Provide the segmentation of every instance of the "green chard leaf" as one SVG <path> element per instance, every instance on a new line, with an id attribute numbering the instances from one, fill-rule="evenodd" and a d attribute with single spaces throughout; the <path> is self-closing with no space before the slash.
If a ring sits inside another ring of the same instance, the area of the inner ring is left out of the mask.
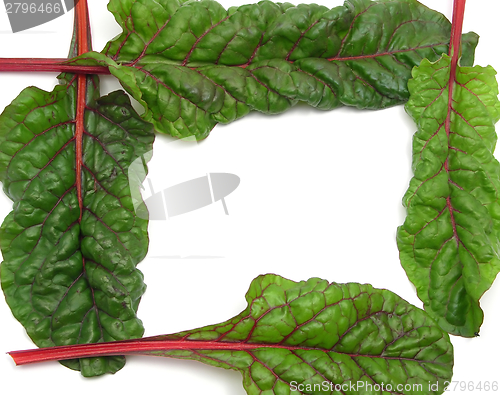
<path id="1" fill-rule="evenodd" d="M 470 337 L 478 333 L 483 320 L 483 314 L 478 300 L 491 285 L 500 269 L 500 206 L 499 202 L 500 180 L 500 165 L 493 155 L 497 138 L 494 125 L 500 118 L 500 106 L 495 71 L 490 67 L 457 67 L 456 78 L 452 75 L 451 58 L 445 54 L 440 61 L 434 63 L 424 60 L 420 66 L 413 71 L 413 79 L 409 81 L 410 99 L 406 106 L 407 111 L 417 123 L 418 129 L 413 141 L 413 170 L 415 175 L 403 200 L 407 210 L 407 217 L 403 225 L 398 229 L 397 238 L 401 261 L 406 273 L 417 289 L 419 298 L 424 302 L 425 309 L 436 319 L 443 329 L 453 334 Z"/>
<path id="2" fill-rule="evenodd" d="M 0 246 L 4 259 L 0 267 L 1 283 L 7 301 L 14 315 L 23 325 L 34 342 L 40 347 L 119 340 L 142 337 L 144 329 L 136 314 L 140 299 L 145 290 L 142 273 L 135 267 L 146 255 L 148 245 L 147 220 L 136 217 L 133 207 L 127 171 L 132 161 L 143 156 L 146 161 L 154 139 L 152 126 L 143 121 L 133 109 L 127 95 L 121 91 L 99 98 L 97 77 L 87 77 L 83 115 L 80 120 L 77 108 L 78 78 L 62 74 L 60 84 L 50 93 L 31 86 L 24 90 L 0 116 L 0 177 L 6 194 L 14 201 L 13 210 L 5 219 L 0 229 Z M 83 375 L 91 376 L 118 371 L 125 362 L 123 357 L 100 358 L 65 361 L 68 367 L 81 370 Z M 83 129 L 80 153 L 77 132 L 80 121 Z"/>
<path id="3" fill-rule="evenodd" d="M 10 353 L 18 365 L 50 359 L 62 359 L 75 356 L 112 355 L 118 353 L 139 354 L 196 360 L 214 366 L 242 372 L 244 388 L 249 395 L 372 393 L 443 394 L 446 381 L 451 380 L 453 363 L 453 348 L 447 333 L 442 330 L 428 314 L 405 301 L 392 292 L 354 283 L 338 284 L 315 278 L 300 282 L 295 282 L 276 275 L 265 275 L 254 279 L 246 296 L 249 307 L 239 315 L 223 323 L 180 333 L 98 345 L 72 346 L 52 349 L 14 352 Z"/>
<path id="4" fill-rule="evenodd" d="M 124 32 L 108 44 L 102 54 L 85 54 L 84 60 L 96 59 L 109 67 L 111 73 L 117 77 L 128 92 L 146 108 L 145 119 L 153 123 L 157 131 L 179 137 L 194 135 L 198 139 L 204 139 L 217 123 L 230 123 L 256 110 L 270 115 L 283 112 L 301 102 L 325 111 L 344 105 L 365 109 L 381 109 L 408 101 L 407 81 L 411 76 L 411 69 L 424 58 L 435 60 L 448 51 L 451 24 L 443 15 L 426 7 L 414 0 L 352 0 L 332 9 L 314 4 L 293 6 L 288 3 L 261 2 L 226 10 L 214 0 L 193 1 L 173 0 L 110 0 L 109 8 Z M 472 32 L 463 37 L 464 60 L 472 64 L 478 37 Z"/>

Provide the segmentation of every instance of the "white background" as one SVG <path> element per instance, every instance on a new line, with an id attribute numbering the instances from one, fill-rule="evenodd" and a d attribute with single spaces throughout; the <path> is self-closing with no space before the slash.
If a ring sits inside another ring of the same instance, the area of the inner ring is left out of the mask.
<path id="1" fill-rule="evenodd" d="M 151 243 L 148 257 L 138 266 L 144 274 L 148 289 L 140 305 L 139 314 L 146 327 L 146 336 L 175 332 L 225 321 L 245 308 L 244 294 L 253 278 L 264 273 L 275 273 L 297 281 L 319 276 L 333 282 L 361 282 L 392 290 L 416 306 L 422 305 L 399 263 L 395 234 L 405 215 L 401 202 L 411 177 L 411 138 L 416 128 L 401 106 L 373 113 L 345 108 L 325 113 L 305 106 L 278 116 L 266 116 L 254 113 L 228 126 L 218 125 L 203 143 L 180 144 L 162 135 L 157 138 L 149 175 L 157 190 L 213 172 L 233 173 L 241 177 L 241 185 L 225 199 L 230 213 L 226 217 L 221 202 L 163 222 L 152 222 L 150 228 Z M 74 394 L 103 393 L 107 390 L 123 395 L 144 393 L 196 395 L 245 395 L 239 373 L 210 367 L 197 362 L 147 357 L 129 357 L 127 366 L 114 376 L 86 379 L 54 362 L 17 368 L 4 351 L 34 348 L 23 328 L 12 316 L 5 302 L 0 299 L 0 381 L 3 391 L 15 390 L 19 394 Z M 479 382 L 500 380 L 496 356 L 500 354 L 499 326 L 500 285 L 498 281 L 480 300 L 486 316 L 478 339 L 451 338 L 455 348 L 454 380 Z M 12 34 L 2 2 L 0 6 L 0 56 L 5 57 L 66 57 L 72 29 L 72 13 L 29 31 Z M 469 1 L 466 12 L 464 31 L 475 30 L 481 37 L 475 63 L 500 68 L 498 45 L 498 2 L 494 0 Z M 12 101 L 25 86 L 33 85 L 51 91 L 55 83 L 55 74 L 2 73 L 0 77 L 0 111 Z M 99 50 L 120 31 L 103 0 L 89 0 L 94 48 Z M 452 0 L 421 1 L 451 18 Z M 103 94 L 120 88 L 112 77 L 102 77 Z M 0 219 L 11 211 L 11 202 L 0 192 Z M 222 0 L 224 7 L 248 3 L 244 0 Z M 341 5 L 341 0 L 318 0 L 330 7 Z"/>

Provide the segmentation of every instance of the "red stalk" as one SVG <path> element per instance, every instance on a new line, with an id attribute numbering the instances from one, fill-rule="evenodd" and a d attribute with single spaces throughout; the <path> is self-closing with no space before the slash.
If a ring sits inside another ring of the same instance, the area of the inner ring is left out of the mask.
<path id="1" fill-rule="evenodd" d="M 67 59 L 55 59 L 33 58 L 0 58 L 0 72 L 66 72 L 74 74 L 110 74 L 110 73 L 107 67 L 99 66 L 82 66 L 69 64 Z"/>
<path id="2" fill-rule="evenodd" d="M 100 343 L 53 347 L 9 352 L 16 365 L 21 365 L 39 362 L 71 359 L 88 357 L 137 354 L 148 354 L 155 351 L 190 350 L 227 350 L 238 351 L 269 347 L 288 349 L 304 349 L 304 347 L 283 346 L 264 344 L 238 343 L 211 341 L 168 340 L 158 340 L 158 337 L 153 337 L 134 340 L 129 340 L 104 343 Z"/>
<path id="3" fill-rule="evenodd" d="M 203 350 L 212 351 L 216 350 L 237 351 L 253 351 L 257 349 L 268 348 L 291 350 L 316 350 L 326 352 L 331 351 L 325 349 L 301 346 L 288 346 L 280 344 L 273 344 L 238 342 L 187 340 L 183 338 L 175 340 L 167 339 L 165 335 L 146 338 L 103 343 L 81 344 L 9 352 L 9 355 L 13 358 L 16 365 L 22 365 L 40 362 L 92 357 L 102 356 L 125 355 L 152 355 L 153 352 L 157 352 L 156 356 L 168 356 L 160 354 L 163 352 L 184 350 L 185 351 Z M 379 358 L 376 355 L 352 354 L 345 353 L 344 355 L 351 357 Z M 386 360 L 412 360 L 408 358 L 393 356 L 395 357 L 381 357 Z"/>
<path id="4" fill-rule="evenodd" d="M 450 46 L 449 54 L 452 58 L 450 68 L 450 76 L 448 86 L 448 111 L 445 123 L 445 130 L 449 142 L 451 130 L 451 117 L 453 110 L 453 94 L 456 82 L 456 77 L 459 58 L 461 50 L 461 40 L 466 0 L 455 0 L 454 5 Z M 446 204 L 449 211 L 453 230 L 453 234 L 458 248 L 460 241 L 457 231 L 456 223 L 454 215 L 455 210 L 452 204 L 450 197 L 446 197 Z M 445 171 L 448 173 L 448 179 L 452 180 L 449 175 L 449 170 L 448 157 L 444 164 Z"/>
<path id="5" fill-rule="evenodd" d="M 83 141 L 84 127 L 84 117 L 86 104 L 87 82 L 87 76 L 80 73 L 77 77 L 77 97 L 76 120 L 75 140 L 76 144 L 76 180 L 77 194 L 80 210 L 80 216 L 79 221 L 81 222 L 83 211 L 82 182 Z M 77 24 L 77 35 L 78 55 L 80 56 L 89 51 L 90 41 L 88 11 L 87 0 L 82 0 L 77 3 L 75 11 L 76 15 L 75 20 Z"/>
<path id="6" fill-rule="evenodd" d="M 458 59 L 460 54 L 461 40 L 466 1 L 467 0 L 455 0 L 454 3 L 451 38 L 450 44 L 449 55 L 452 56 L 452 67 L 455 62 L 455 70 L 458 63 Z"/>

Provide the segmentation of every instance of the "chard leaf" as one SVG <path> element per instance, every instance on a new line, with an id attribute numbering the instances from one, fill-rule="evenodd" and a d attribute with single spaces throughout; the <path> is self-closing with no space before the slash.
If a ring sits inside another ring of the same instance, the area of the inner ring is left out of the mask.
<path id="1" fill-rule="evenodd" d="M 148 252 L 147 221 L 135 215 L 126 171 L 131 162 L 151 151 L 154 138 L 151 125 L 143 121 L 133 109 L 127 95 L 121 91 L 99 98 L 97 77 L 83 77 L 83 90 L 78 78 L 63 74 L 61 83 L 51 93 L 32 87 L 25 89 L 0 116 L 0 178 L 5 192 L 14 202 L 13 210 L 5 219 L 0 229 L 0 246 L 4 259 L 0 267 L 1 283 L 8 304 L 35 344 L 41 347 L 128 339 L 142 337 L 143 327 L 136 313 L 141 296 L 145 290 L 142 273 L 135 266 Z M 65 363 L 68 367 L 81 370 L 83 375 L 92 376 L 119 370 L 125 362 L 123 357 L 71 360 Z M 83 111 L 76 110 L 79 96 L 83 97 Z M 80 144 L 77 130 L 81 127 Z"/>
<path id="2" fill-rule="evenodd" d="M 226 10 L 214 0 L 193 1 L 175 0 L 110 0 L 109 8 L 124 32 L 108 44 L 103 52 L 106 56 L 86 55 L 107 64 L 126 90 L 146 108 L 145 119 L 153 123 L 157 131 L 179 137 L 194 135 L 198 139 L 204 139 L 217 123 L 230 123 L 256 110 L 270 115 L 284 112 L 301 101 L 324 111 L 345 105 L 365 109 L 379 109 L 402 103 L 408 100 L 407 82 L 411 75 L 411 69 L 423 59 L 437 60 L 441 54 L 448 52 L 451 25 L 445 17 L 413 0 L 394 0 L 386 1 L 352 0 L 332 9 L 314 4 L 293 6 L 289 4 L 265 1 Z M 464 60 L 472 64 L 478 35 L 471 33 L 463 36 Z"/>
<path id="3" fill-rule="evenodd" d="M 242 372 L 244 389 L 250 395 L 369 393 L 413 393 L 442 394 L 447 381 L 451 380 L 453 363 L 453 349 L 448 334 L 442 330 L 428 314 L 405 301 L 392 292 L 354 283 L 338 284 L 316 278 L 300 282 L 295 282 L 276 275 L 263 275 L 254 280 L 246 296 L 249 307 L 239 315 L 223 323 L 181 333 L 106 344 L 65 347 L 52 349 L 14 352 L 10 353 L 18 365 L 51 359 L 62 359 L 76 356 L 113 355 L 119 353 L 140 354 L 197 360 L 210 365 Z"/>
<path id="4" fill-rule="evenodd" d="M 452 59 L 445 54 L 436 64 L 425 60 L 413 72 L 413 78 L 409 83 L 411 97 L 405 108 L 418 125 L 413 144 L 413 169 L 415 175 L 403 200 L 407 210 L 407 217 L 403 225 L 398 229 L 397 238 L 401 262 L 409 278 L 417 288 L 418 296 L 424 303 L 425 309 L 436 319 L 443 329 L 453 334 L 470 337 L 478 333 L 483 320 L 483 313 L 479 305 L 479 299 L 491 285 L 500 269 L 500 208 L 499 201 L 500 179 L 500 165 L 493 155 L 497 137 L 494 126 L 500 118 L 500 103 L 497 98 L 498 88 L 495 76 L 496 72 L 490 67 L 457 67 L 456 76 L 452 71 Z"/>

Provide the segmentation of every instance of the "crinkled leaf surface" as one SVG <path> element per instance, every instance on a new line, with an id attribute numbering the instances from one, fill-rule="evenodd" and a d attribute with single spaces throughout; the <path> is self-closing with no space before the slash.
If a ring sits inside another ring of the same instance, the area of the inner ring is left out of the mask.
<path id="1" fill-rule="evenodd" d="M 156 339 L 180 340 L 186 343 L 200 341 L 229 344 L 229 350 L 212 350 L 203 347 L 180 351 L 154 352 L 153 354 L 198 360 L 211 365 L 237 370 L 243 374 L 244 386 L 248 394 L 289 394 L 292 380 L 304 385 L 304 390 L 296 393 L 321 393 L 317 390 L 307 390 L 306 384 L 320 384 L 326 381 L 340 385 L 350 383 L 391 384 L 395 391 L 398 384 L 413 383 L 427 385 L 429 381 L 440 383 L 438 394 L 443 391 L 443 382 L 451 379 L 453 362 L 453 350 L 449 338 L 425 312 L 411 305 L 392 292 L 354 283 L 338 284 L 315 278 L 298 283 L 275 275 L 265 275 L 254 280 L 246 296 L 248 308 L 239 315 L 223 323 Z M 343 393 L 323 389 L 324 393 Z"/>
<path id="2" fill-rule="evenodd" d="M 239 315 L 223 323 L 181 333 L 106 344 L 88 345 L 42 350 L 12 352 L 13 359 L 20 364 L 50 359 L 61 359 L 77 356 L 128 354 L 141 354 L 196 360 L 214 366 L 242 372 L 244 387 L 249 395 L 390 393 L 397 394 L 442 394 L 445 382 L 451 380 L 453 363 L 453 349 L 449 337 L 428 314 L 405 301 L 392 292 L 354 283 L 338 284 L 316 278 L 300 282 L 295 282 L 276 275 L 265 275 L 254 279 L 246 296 L 249 307 Z M 438 384 L 438 388 L 429 389 L 429 383 Z M 385 385 L 382 392 L 375 384 Z"/>
<path id="3" fill-rule="evenodd" d="M 25 89 L 0 116 L 0 176 L 5 192 L 14 202 L 13 210 L 6 218 L 0 230 L 0 245 L 4 259 L 1 265 L 1 283 L 7 302 L 16 318 L 24 325 L 30 337 L 39 347 L 129 339 L 143 336 L 143 326 L 136 313 L 141 296 L 145 290 L 142 274 L 135 267 L 148 251 L 147 221 L 135 216 L 126 169 L 132 161 L 151 151 L 154 138 L 151 125 L 143 121 L 132 108 L 128 96 L 122 91 L 98 99 L 97 78 L 87 78 L 87 101 L 84 114 L 83 153 L 79 154 L 76 148 L 76 121 L 77 80 L 65 74 L 63 83 L 49 93 L 33 87 Z M 124 365 L 124 357 L 72 360 L 65 364 L 87 376 L 114 372 Z M 76 162 L 81 161 L 81 179 L 77 178 Z M 82 202 L 77 198 L 80 186 Z"/>
<path id="4" fill-rule="evenodd" d="M 379 109 L 405 102 L 408 98 L 407 82 L 411 75 L 411 69 L 423 59 L 437 60 L 442 53 L 447 53 L 451 27 L 446 17 L 412 0 L 348 0 L 344 5 L 331 9 L 314 4 L 293 6 L 288 3 L 261 2 L 226 10 L 214 0 L 193 1 L 173 0 L 110 0 L 109 7 L 124 32 L 108 44 L 103 52 L 107 57 L 93 56 L 108 65 L 127 91 L 146 108 L 145 119 L 153 123 L 157 131 L 180 137 L 194 135 L 199 139 L 205 138 L 218 122 L 229 123 L 253 111 L 274 114 L 281 113 L 301 101 L 324 111 L 344 105 L 373 109 Z M 472 64 L 477 34 L 464 35 L 464 60 Z"/>
<path id="5" fill-rule="evenodd" d="M 498 89 L 494 70 L 490 67 L 458 67 L 456 77 L 452 77 L 450 69 L 451 59 L 445 55 L 442 60 L 432 63 L 426 60 L 413 72 L 413 79 L 408 83 L 411 95 L 406 108 L 419 127 L 413 142 L 413 169 L 415 175 L 404 198 L 404 204 L 407 208 L 407 217 L 397 234 L 401 262 L 426 309 L 444 329 L 453 334 L 471 337 L 478 333 L 484 317 L 479 305 L 479 298 L 491 285 L 500 269 L 500 207 L 499 202 L 500 180 L 500 166 L 493 154 L 497 138 L 494 125 L 500 119 L 500 103 L 497 98 Z"/>

